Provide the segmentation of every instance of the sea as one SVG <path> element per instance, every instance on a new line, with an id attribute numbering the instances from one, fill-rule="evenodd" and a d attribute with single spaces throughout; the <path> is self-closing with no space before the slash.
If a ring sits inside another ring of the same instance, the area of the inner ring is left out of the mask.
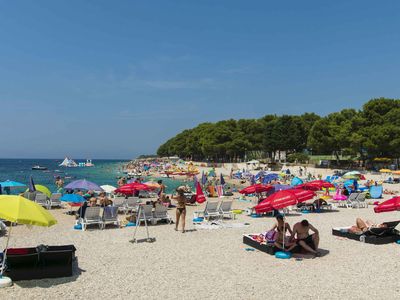
<path id="1" fill-rule="evenodd" d="M 108 185 L 117 186 L 118 178 L 125 176 L 122 171 L 122 166 L 129 161 L 125 160 L 92 160 L 94 167 L 78 167 L 70 168 L 58 166 L 64 159 L 0 159 L 0 182 L 8 180 L 16 181 L 28 185 L 31 175 L 35 184 L 43 185 L 49 188 L 51 192 L 56 192 L 55 179 L 58 175 L 63 178 L 66 184 L 79 179 L 85 179 L 93 182 L 99 185 Z M 171 193 L 180 185 L 188 184 L 193 187 L 193 183 L 180 181 L 167 178 L 145 178 L 145 180 L 155 180 L 162 179 L 164 184 L 167 186 L 166 192 Z M 46 167 L 49 169 L 44 171 L 40 170 L 32 170 L 32 167 L 38 165 Z M 26 188 L 12 190 L 12 194 L 22 193 Z M 76 159 L 77 163 L 87 161 Z"/>

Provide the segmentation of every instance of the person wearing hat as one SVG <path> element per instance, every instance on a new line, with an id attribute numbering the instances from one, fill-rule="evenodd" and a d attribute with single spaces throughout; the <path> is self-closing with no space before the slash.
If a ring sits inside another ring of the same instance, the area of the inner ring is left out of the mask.
<path id="1" fill-rule="evenodd" d="M 175 231 L 178 231 L 178 226 L 181 219 L 182 229 L 182 233 L 185 233 L 185 228 L 186 208 L 186 199 L 184 195 L 185 191 L 185 187 L 181 186 L 176 189 L 177 195 L 178 196 L 171 196 L 172 199 L 176 200 L 177 203 L 176 208 L 176 222 Z"/>

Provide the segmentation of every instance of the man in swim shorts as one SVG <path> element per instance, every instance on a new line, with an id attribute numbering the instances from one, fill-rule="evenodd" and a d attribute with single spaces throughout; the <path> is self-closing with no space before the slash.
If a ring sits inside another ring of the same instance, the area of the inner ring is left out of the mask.
<path id="1" fill-rule="evenodd" d="M 313 253 L 316 257 L 320 255 L 318 251 L 319 239 L 319 233 L 317 229 L 313 226 L 306 220 L 302 220 L 302 221 L 295 224 L 293 228 L 293 231 L 291 236 L 291 240 L 294 240 L 295 236 L 296 238 L 296 243 L 308 252 Z M 310 230 L 314 232 L 313 234 L 308 233 Z"/>

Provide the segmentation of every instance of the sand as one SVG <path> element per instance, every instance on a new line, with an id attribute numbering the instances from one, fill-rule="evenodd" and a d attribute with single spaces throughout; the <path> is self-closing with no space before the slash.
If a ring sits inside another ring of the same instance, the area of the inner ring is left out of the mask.
<path id="1" fill-rule="evenodd" d="M 374 214 L 372 207 L 357 209 L 340 209 L 336 212 L 314 213 L 305 215 L 295 214 L 286 217 L 290 225 L 305 218 L 320 230 L 320 248 L 330 252 L 321 258 L 297 260 L 281 260 L 259 251 L 249 252 L 242 242 L 242 234 L 266 231 L 275 223 L 271 217 L 257 218 L 241 215 L 234 221 L 225 221 L 229 223 L 251 223 L 246 227 L 191 231 L 195 227 L 191 223 L 193 210 L 201 210 L 204 204 L 188 208 L 187 225 L 188 233 L 174 232 L 174 225 L 161 224 L 149 227 L 150 235 L 156 238 L 156 242 L 133 244 L 129 242 L 133 235 L 134 227 L 120 229 L 108 228 L 100 231 L 97 227 L 85 232 L 73 230 L 74 218 L 64 214 L 64 209 L 55 209 L 51 211 L 60 223 L 50 228 L 16 226 L 10 241 L 11 247 L 35 246 L 39 244 L 57 245 L 74 244 L 77 249 L 78 266 L 74 269 L 74 277 L 16 282 L 13 287 L 0 289 L 0 299 L 157 299 L 263 299 L 267 298 L 282 299 L 400 299 L 399 273 L 400 267 L 400 244 L 372 245 L 336 237 L 331 234 L 332 227 L 352 225 L 358 216 L 378 222 L 400 219 L 400 212 Z M 234 200 L 234 208 L 244 209 L 252 204 Z M 145 238 L 145 228 L 139 228 L 138 238 Z M 399 189 L 398 185 L 389 185 L 390 189 Z M 175 219 L 175 211 L 170 209 L 170 214 Z"/>

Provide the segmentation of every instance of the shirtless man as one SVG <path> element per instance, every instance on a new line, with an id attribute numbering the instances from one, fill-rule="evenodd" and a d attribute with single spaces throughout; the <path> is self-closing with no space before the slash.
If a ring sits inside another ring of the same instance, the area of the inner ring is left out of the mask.
<path id="1" fill-rule="evenodd" d="M 319 241 L 319 233 L 317 229 L 313 226 L 306 220 L 302 220 L 304 221 L 299 222 L 294 225 L 292 234 L 290 240 L 294 240 L 295 235 L 296 236 L 297 244 L 303 248 L 307 251 L 314 254 L 315 256 L 319 256 L 321 254 L 316 250 L 318 249 Z M 310 230 L 314 232 L 314 233 L 310 235 L 309 232 Z"/>

